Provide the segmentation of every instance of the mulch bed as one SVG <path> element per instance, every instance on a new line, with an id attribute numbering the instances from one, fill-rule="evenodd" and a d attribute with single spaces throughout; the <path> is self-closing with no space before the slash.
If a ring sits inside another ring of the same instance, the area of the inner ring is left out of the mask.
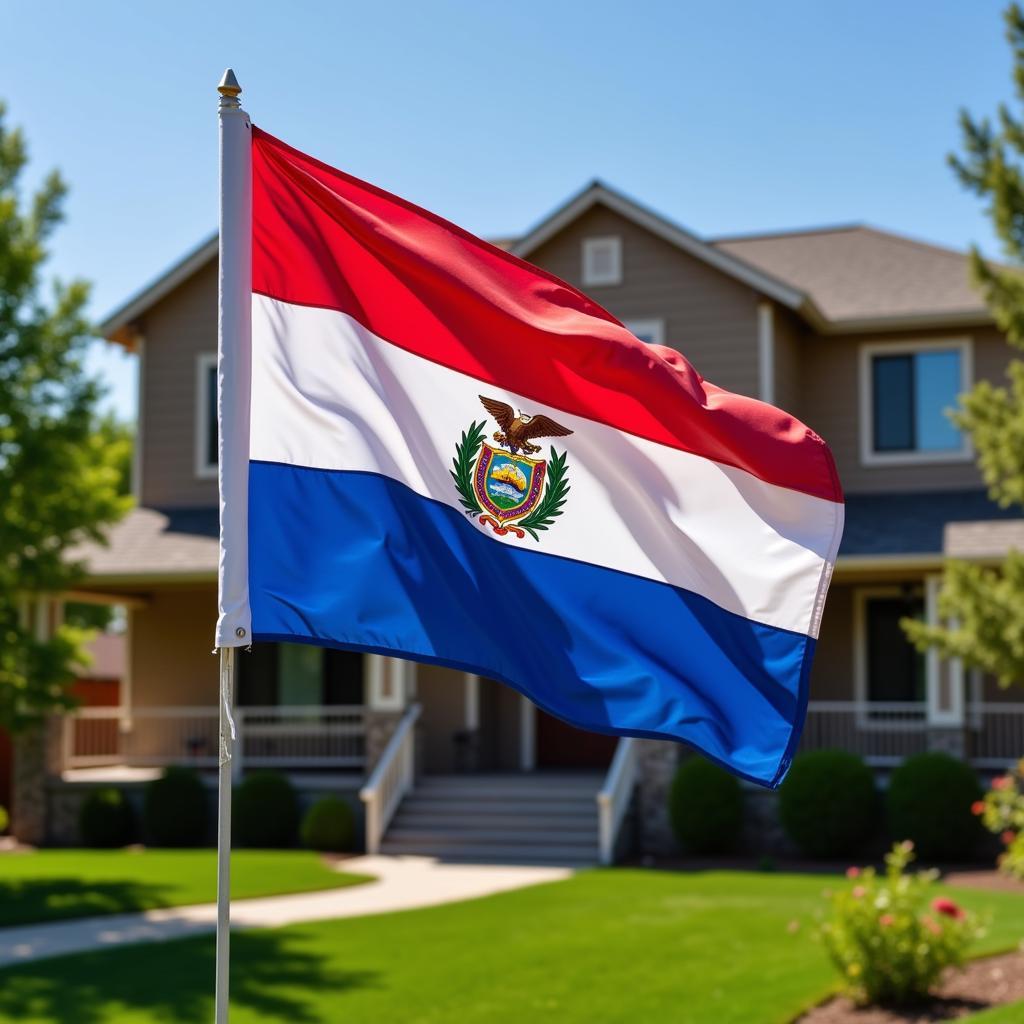
<path id="1" fill-rule="evenodd" d="M 840 997 L 832 999 L 800 1017 L 797 1024 L 933 1024 L 937 1022 L 956 1020 L 993 1007 L 1024 1000 L 1024 954 L 1015 952 L 969 962 L 963 971 L 951 972 L 932 998 L 924 1003 L 902 1009 L 859 1008 L 846 998 Z"/>

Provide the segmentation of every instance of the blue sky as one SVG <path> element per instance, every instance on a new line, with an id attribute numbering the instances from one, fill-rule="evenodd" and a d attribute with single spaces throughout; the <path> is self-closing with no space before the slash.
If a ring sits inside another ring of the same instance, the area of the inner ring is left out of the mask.
<path id="1" fill-rule="evenodd" d="M 100 318 L 209 233 L 217 221 L 216 81 L 226 64 L 236 68 L 252 120 L 299 148 L 416 201 L 482 235 L 520 233 L 588 180 L 598 176 L 703 235 L 714 235 L 860 220 L 959 248 L 975 241 L 994 255 L 998 250 L 977 200 L 961 192 L 943 159 L 957 144 L 956 111 L 962 106 L 986 114 L 1010 94 L 1010 59 L 1002 35 L 1001 0 L 777 0 L 734 0 L 729 4 L 531 0 L 508 4 L 435 0 L 430 3 L 247 2 L 229 6 L 187 1 L 160 5 L 95 0 L 88 4 L 22 0 L 0 4 L 7 39 L 0 83 L 11 121 L 26 127 L 34 160 L 31 177 L 58 165 L 72 186 L 68 223 L 57 237 L 53 270 L 94 281 L 93 316 Z M 126 415 L 134 408 L 131 360 L 97 342 L 92 362 L 111 384 L 110 404 Z"/>

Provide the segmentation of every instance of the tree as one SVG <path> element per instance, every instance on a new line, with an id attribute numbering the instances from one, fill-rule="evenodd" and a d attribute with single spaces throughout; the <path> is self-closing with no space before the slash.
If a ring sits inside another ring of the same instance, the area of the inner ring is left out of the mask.
<path id="1" fill-rule="evenodd" d="M 57 172 L 50 173 L 36 192 L 26 199 L 18 186 L 28 158 L 22 132 L 6 126 L 4 105 L 0 104 L 0 726 L 16 732 L 39 722 L 47 712 L 69 705 L 73 665 L 84 662 L 82 646 L 89 632 L 71 625 L 60 626 L 50 638 L 36 639 L 22 612 L 34 596 L 65 591 L 82 573 L 68 558 L 69 548 L 84 538 L 101 539 L 102 527 L 118 519 L 131 504 L 121 485 L 128 441 L 124 431 L 97 421 L 96 404 L 101 394 L 98 382 L 87 374 L 83 361 L 90 330 L 84 314 L 89 288 L 79 280 L 44 288 L 41 271 L 48 256 L 47 241 L 62 219 L 66 187 Z"/>
<path id="2" fill-rule="evenodd" d="M 1024 351 L 1024 117 L 1024 10 L 1013 2 L 1003 15 L 1014 60 L 1013 78 L 1017 113 L 1004 103 L 999 107 L 995 125 L 989 118 L 975 119 L 965 110 L 960 113 L 963 155 L 951 155 L 948 162 L 963 185 L 983 200 L 1010 266 L 988 264 L 975 247 L 971 253 L 971 273 L 1011 347 Z M 920 651 L 934 646 L 944 658 L 958 658 L 995 676 L 1003 686 L 1024 679 L 1024 552 L 1010 552 L 999 568 L 954 561 L 947 564 L 939 600 L 939 615 L 952 626 L 930 625 L 904 620 L 904 629 Z M 981 381 L 963 397 L 952 419 L 971 436 L 982 475 L 992 499 L 1004 507 L 1024 504 L 1024 361 L 1016 356 L 1010 360 L 1003 386 Z"/>

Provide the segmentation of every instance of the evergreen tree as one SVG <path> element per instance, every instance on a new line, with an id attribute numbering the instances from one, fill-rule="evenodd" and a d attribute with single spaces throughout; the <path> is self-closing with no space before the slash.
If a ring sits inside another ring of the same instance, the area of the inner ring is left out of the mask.
<path id="1" fill-rule="evenodd" d="M 1024 12 L 1016 2 L 1005 11 L 1007 37 L 1013 53 L 1014 105 L 1000 105 L 995 121 L 974 118 L 964 110 L 960 116 L 963 153 L 949 157 L 950 165 L 963 185 L 983 200 L 1010 266 L 987 264 L 975 247 L 971 254 L 971 273 L 1011 347 L 1024 352 L 1024 96 Z M 932 626 L 907 620 L 903 624 L 909 637 L 921 651 L 933 645 L 944 658 L 958 658 L 997 677 L 1002 685 L 1024 680 L 1024 552 L 1013 551 L 998 569 L 954 561 L 946 565 L 939 603 L 940 616 L 952 626 Z M 953 420 L 971 436 L 981 472 L 992 499 L 1004 507 L 1024 504 L 1024 360 L 1016 356 L 1009 361 L 1004 384 L 995 385 L 983 380 L 962 398 Z"/>
<path id="2" fill-rule="evenodd" d="M 38 595 L 57 593 L 73 585 L 81 570 L 67 558 L 68 549 L 83 538 L 100 539 L 102 527 L 122 516 L 131 502 L 123 492 L 122 475 L 130 442 L 123 428 L 97 422 L 98 383 L 86 373 L 83 362 L 90 331 L 83 313 L 89 290 L 81 280 L 44 287 L 42 272 L 50 236 L 61 221 L 66 188 L 58 173 L 50 173 L 36 192 L 26 199 L 19 184 L 28 159 L 22 132 L 6 127 L 4 106 L 0 105 L 0 726 L 14 732 L 38 723 L 47 712 L 68 705 L 73 665 L 83 660 L 82 647 L 88 632 L 66 624 L 49 639 L 37 640 L 21 612 Z"/>

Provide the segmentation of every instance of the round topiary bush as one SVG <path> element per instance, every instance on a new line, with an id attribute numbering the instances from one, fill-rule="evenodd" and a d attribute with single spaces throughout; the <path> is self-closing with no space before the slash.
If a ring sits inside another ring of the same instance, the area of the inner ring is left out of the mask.
<path id="1" fill-rule="evenodd" d="M 819 750 L 796 757 L 779 793 L 779 815 L 784 830 L 806 857 L 835 858 L 855 854 L 873 834 L 877 826 L 878 795 L 873 773 L 859 756 L 842 750 Z"/>
<path id="2" fill-rule="evenodd" d="M 304 846 L 310 849 L 323 852 L 340 852 L 351 849 L 354 835 L 354 822 L 352 810 L 346 802 L 334 796 L 323 796 L 310 807 L 302 821 L 300 832 L 301 841 Z"/>
<path id="3" fill-rule="evenodd" d="M 175 847 L 200 846 L 207 838 L 208 802 L 206 788 L 196 772 L 187 768 L 175 766 L 167 769 L 162 777 L 149 783 L 144 794 L 143 831 L 146 842 L 154 846 Z"/>
<path id="4" fill-rule="evenodd" d="M 968 858 L 977 848 L 983 834 L 982 827 L 971 809 L 973 803 L 981 799 L 982 789 L 974 772 L 967 764 L 945 753 L 931 751 L 908 758 L 892 773 L 887 794 L 888 824 L 895 840 L 911 839 L 920 858 L 956 861 Z"/>
<path id="5" fill-rule="evenodd" d="M 106 787 L 90 791 L 81 804 L 78 819 L 79 836 L 83 846 L 98 848 L 115 848 L 124 846 L 133 841 L 135 832 L 135 815 L 123 792 L 115 788 Z"/>
<path id="6" fill-rule="evenodd" d="M 239 845 L 262 848 L 288 847 L 294 845 L 299 823 L 299 809 L 295 790 L 285 776 L 271 771 L 255 772 L 245 778 L 234 796 L 234 836 Z"/>
<path id="7" fill-rule="evenodd" d="M 670 815 L 674 833 L 681 846 L 689 852 L 703 854 L 727 852 L 735 847 L 742 823 L 743 799 L 739 781 L 725 770 L 702 757 L 694 756 L 680 764 L 673 781 L 670 793 Z"/>

